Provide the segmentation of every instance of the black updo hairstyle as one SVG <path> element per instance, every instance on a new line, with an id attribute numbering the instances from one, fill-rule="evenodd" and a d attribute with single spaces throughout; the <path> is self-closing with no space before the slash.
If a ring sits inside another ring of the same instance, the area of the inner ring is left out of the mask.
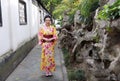
<path id="1" fill-rule="evenodd" d="M 44 18 L 44 22 L 46 18 L 50 18 L 50 19 L 52 23 L 52 17 L 50 15 L 46 15 Z"/>

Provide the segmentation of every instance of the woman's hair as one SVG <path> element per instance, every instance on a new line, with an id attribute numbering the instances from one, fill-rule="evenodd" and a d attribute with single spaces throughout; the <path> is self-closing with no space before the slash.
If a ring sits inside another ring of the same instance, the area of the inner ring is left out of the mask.
<path id="1" fill-rule="evenodd" d="M 44 22 L 46 18 L 50 18 L 50 19 L 52 23 L 52 17 L 50 15 L 46 15 L 44 18 Z"/>

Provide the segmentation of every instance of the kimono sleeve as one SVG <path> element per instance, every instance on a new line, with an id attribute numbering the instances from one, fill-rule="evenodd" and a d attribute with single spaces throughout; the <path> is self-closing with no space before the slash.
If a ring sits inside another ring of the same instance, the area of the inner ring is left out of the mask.
<path id="1" fill-rule="evenodd" d="M 53 35 L 53 39 L 56 40 L 58 39 L 56 28 L 54 27 Z"/>
<path id="2" fill-rule="evenodd" d="M 44 33 L 42 26 L 39 30 L 38 35 L 38 43 L 40 46 L 43 42 L 42 41 L 43 37 L 43 33 Z"/>

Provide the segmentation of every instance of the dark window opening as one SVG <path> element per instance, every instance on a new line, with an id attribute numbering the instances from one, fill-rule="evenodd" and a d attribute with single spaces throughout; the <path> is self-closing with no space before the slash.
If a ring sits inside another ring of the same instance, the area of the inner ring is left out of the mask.
<path id="1" fill-rule="evenodd" d="M 2 13 L 1 4 L 1 0 L 0 1 L 0 28 L 2 25 Z"/>
<path id="2" fill-rule="evenodd" d="M 39 11 L 40 15 L 40 25 L 42 22 L 42 16 L 41 18 L 42 14 L 41 16 L 41 11 Z"/>
<path id="3" fill-rule="evenodd" d="M 26 4 L 23 0 L 19 0 L 19 21 L 20 25 L 26 25 L 27 23 L 27 13 L 26 10 L 27 12 L 26 8 Z"/>

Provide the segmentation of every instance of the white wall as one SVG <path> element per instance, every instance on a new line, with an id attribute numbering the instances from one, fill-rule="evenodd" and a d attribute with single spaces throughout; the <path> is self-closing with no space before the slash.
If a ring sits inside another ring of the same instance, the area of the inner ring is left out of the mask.
<path id="1" fill-rule="evenodd" d="M 31 7 L 32 5 L 31 12 L 31 37 L 35 37 L 33 36 L 37 35 L 39 27 L 40 21 L 39 11 L 38 7 L 32 4 Z"/>
<path id="2" fill-rule="evenodd" d="M 28 40 L 30 40 L 30 29 L 28 20 L 29 20 L 28 12 L 29 12 L 28 4 L 28 0 L 25 0 L 27 7 L 27 25 L 19 25 L 19 11 L 18 7 L 19 9 L 18 5 L 19 1 L 18 3 L 19 0 L 10 0 L 11 14 L 10 12 L 11 16 L 10 14 L 11 18 L 11 25 L 12 33 L 12 37 L 13 41 L 12 39 L 13 44 L 12 42 L 13 46 L 13 50 L 15 50 L 22 45 Z"/>
<path id="3" fill-rule="evenodd" d="M 41 14 L 42 18 L 41 16 L 42 20 L 42 23 L 44 23 L 44 17 L 43 12 L 43 8 L 41 8 Z"/>
<path id="4" fill-rule="evenodd" d="M 20 25 L 19 22 L 19 3 L 18 1 L 20 0 L 1 0 L 2 14 L 2 19 L 3 25 L 4 26 L 0 27 L 0 56 L 10 51 L 14 51 L 21 46 L 37 35 L 40 25 L 40 13 L 38 7 L 32 4 L 32 0 L 23 0 L 26 2 L 27 10 L 27 24 L 25 25 Z M 41 10 L 42 20 L 42 22 L 44 17 L 43 13 L 45 14 L 43 7 Z"/>
<path id="5" fill-rule="evenodd" d="M 2 18 L 2 23 L 3 21 L 2 25 L 4 26 L 0 27 L 0 56 L 10 50 L 10 34 L 9 27 L 9 23 L 8 19 L 9 19 L 8 15 L 9 13 L 7 9 L 8 9 L 8 0 L 1 0 L 1 4 Z"/>
<path id="6" fill-rule="evenodd" d="M 42 7 L 40 7 L 41 13 L 41 17 L 40 17 L 42 21 L 39 26 L 39 29 L 44 23 L 44 14 L 43 16 L 44 11 Z"/>

